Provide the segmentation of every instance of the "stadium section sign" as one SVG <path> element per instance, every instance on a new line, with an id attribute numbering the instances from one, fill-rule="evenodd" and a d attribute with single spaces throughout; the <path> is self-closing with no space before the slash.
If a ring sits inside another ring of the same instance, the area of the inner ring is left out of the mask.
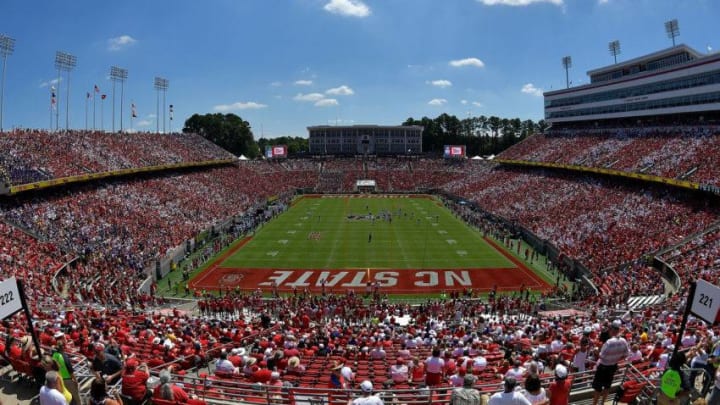
<path id="1" fill-rule="evenodd" d="M 695 315 L 701 318 L 711 324 L 715 323 L 718 319 L 718 308 L 720 308 L 720 288 L 704 280 L 697 280 L 695 293 L 692 299 L 691 307 L 690 311 Z"/>
<path id="2" fill-rule="evenodd" d="M 13 277 L 0 283 L 0 319 L 4 319 L 14 314 L 22 309 L 22 302 L 17 282 L 17 280 Z"/>

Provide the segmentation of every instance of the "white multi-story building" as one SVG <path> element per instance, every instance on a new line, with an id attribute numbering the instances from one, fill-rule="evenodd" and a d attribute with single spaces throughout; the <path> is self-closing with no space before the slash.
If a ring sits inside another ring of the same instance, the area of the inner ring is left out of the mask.
<path id="1" fill-rule="evenodd" d="M 422 133 L 424 128 L 420 126 L 389 126 L 367 125 L 355 125 L 353 126 L 312 126 L 307 128 L 309 133 L 309 152 L 314 155 L 361 155 L 365 154 L 378 155 L 395 155 L 418 154 L 422 152 Z"/>
<path id="2" fill-rule="evenodd" d="M 690 114 L 698 117 L 720 111 L 720 53 L 702 54 L 685 45 L 677 45 L 651 54 L 587 72 L 590 79 L 590 84 L 544 93 L 546 121 L 552 125 L 619 119 L 681 115 L 686 116 Z"/>

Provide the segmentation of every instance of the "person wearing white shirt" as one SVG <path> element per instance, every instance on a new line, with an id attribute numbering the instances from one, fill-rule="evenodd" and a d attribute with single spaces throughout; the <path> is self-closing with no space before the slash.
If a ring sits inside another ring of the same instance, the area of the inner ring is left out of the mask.
<path id="1" fill-rule="evenodd" d="M 530 401 L 520 392 L 515 390 L 517 383 L 517 379 L 507 376 L 504 380 L 504 391 L 499 393 L 493 394 L 490 398 L 488 405 L 532 405 Z"/>
<path id="2" fill-rule="evenodd" d="M 398 359 L 396 364 L 392 365 L 390 369 L 390 376 L 392 380 L 396 383 L 404 383 L 408 382 L 409 378 L 409 370 L 406 364 L 402 359 Z"/>
<path id="3" fill-rule="evenodd" d="M 380 360 L 385 358 L 386 357 L 386 353 L 382 346 L 378 345 L 370 352 L 370 358 L 374 360 Z"/>
<path id="4" fill-rule="evenodd" d="M 39 394 L 39 399 L 40 405 L 67 405 L 65 397 L 59 390 L 60 384 L 60 377 L 56 371 L 48 371 L 45 376 L 46 382 L 41 388 Z"/>
<path id="5" fill-rule="evenodd" d="M 526 371 L 524 367 L 521 366 L 521 364 L 520 360 L 515 360 L 514 363 L 513 367 L 508 370 L 505 375 L 505 377 L 511 377 L 515 379 L 515 380 L 522 379 Z"/>

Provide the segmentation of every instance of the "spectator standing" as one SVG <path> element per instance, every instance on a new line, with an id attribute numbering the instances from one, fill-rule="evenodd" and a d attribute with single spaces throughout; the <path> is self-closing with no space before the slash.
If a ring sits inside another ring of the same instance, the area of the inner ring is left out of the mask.
<path id="1" fill-rule="evenodd" d="M 45 379 L 45 385 L 42 386 L 39 393 L 39 397 L 40 405 L 68 405 L 64 395 L 59 391 L 60 377 L 56 371 L 51 370 L 51 371 L 46 372 Z"/>
<path id="2" fill-rule="evenodd" d="M 608 330 L 608 338 L 601 348 L 594 378 L 592 384 L 594 390 L 593 405 L 598 405 L 598 403 L 606 403 L 607 395 L 619 363 L 630 355 L 630 348 L 627 342 L 624 338 L 619 336 L 620 329 L 622 324 L 621 320 L 614 320 Z"/>
<path id="3" fill-rule="evenodd" d="M 439 385 L 442 379 L 445 364 L 444 360 L 440 356 L 440 350 L 437 348 L 433 348 L 431 357 L 427 358 L 425 362 L 426 381 L 426 385 L 430 387 Z"/>
<path id="4" fill-rule="evenodd" d="M 72 394 L 72 405 L 80 405 L 80 396 L 77 382 L 72 365 L 71 360 L 65 352 L 65 345 L 64 340 L 59 340 L 52 355 L 53 360 L 58 364 L 58 372 L 63 380 L 63 384 L 68 391 Z M 60 338 L 65 337 L 62 334 Z"/>
<path id="5" fill-rule="evenodd" d="M 549 399 L 549 405 L 569 405 L 569 397 L 572 384 L 572 377 L 568 377 L 568 372 L 566 367 L 562 365 L 557 365 L 554 372 L 555 378 L 553 382 L 550 385 L 547 391 L 547 395 Z"/>

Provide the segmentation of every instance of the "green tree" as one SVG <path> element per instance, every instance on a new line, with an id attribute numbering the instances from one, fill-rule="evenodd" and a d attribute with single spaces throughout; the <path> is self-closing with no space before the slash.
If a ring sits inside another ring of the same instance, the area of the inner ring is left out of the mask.
<path id="1" fill-rule="evenodd" d="M 236 155 L 244 155 L 250 158 L 254 158 L 258 156 L 259 152 L 258 144 L 255 142 L 249 122 L 234 114 L 224 114 L 217 113 L 203 115 L 195 114 L 186 120 L 183 131 L 189 133 L 196 133 L 223 148 Z"/>

